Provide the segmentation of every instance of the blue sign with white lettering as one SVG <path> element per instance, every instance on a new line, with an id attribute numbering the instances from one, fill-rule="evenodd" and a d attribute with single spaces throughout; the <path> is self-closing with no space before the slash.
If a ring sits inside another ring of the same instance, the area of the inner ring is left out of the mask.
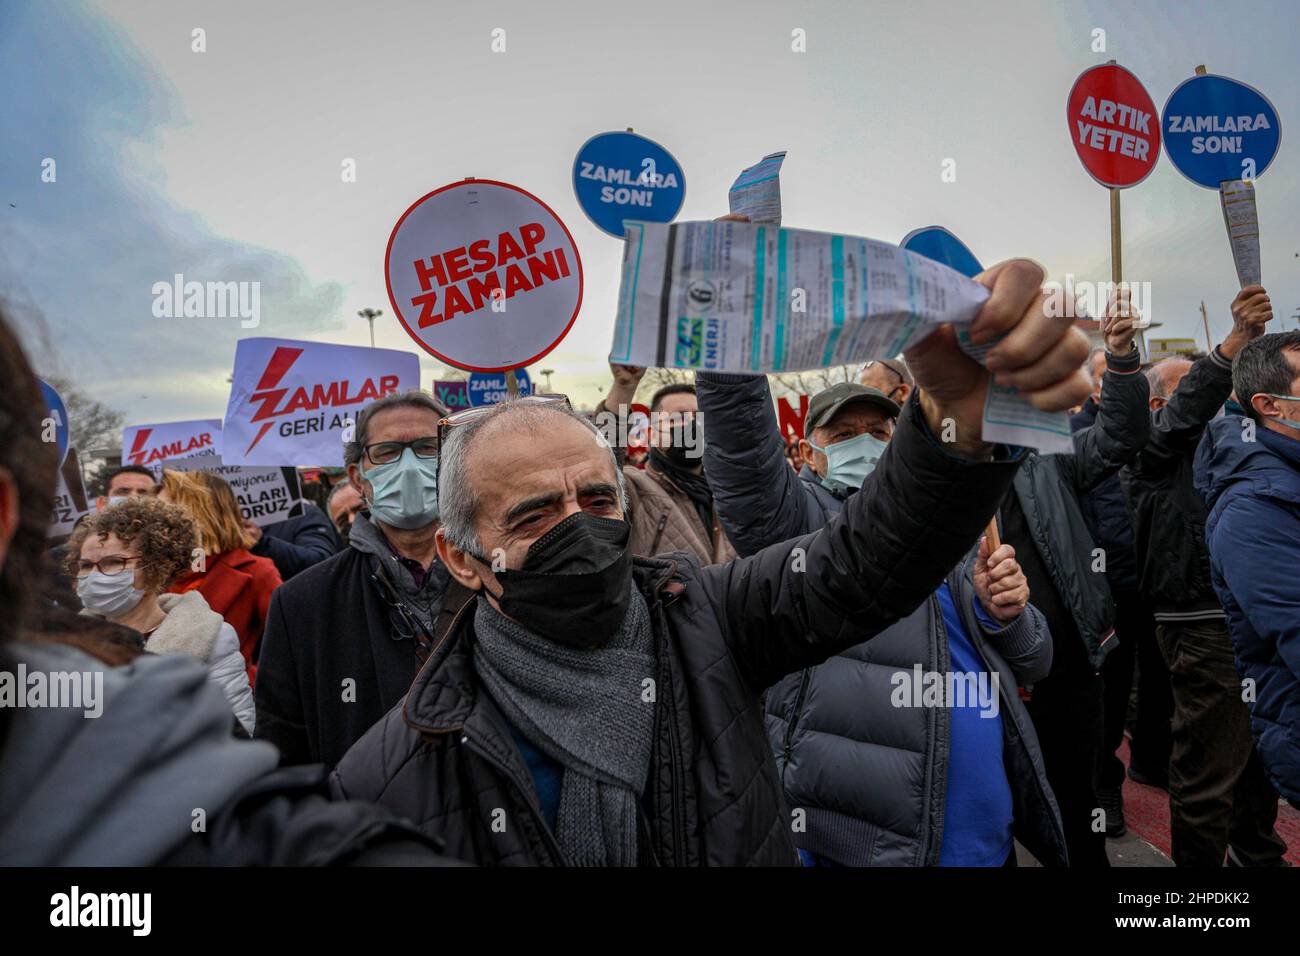
<path id="1" fill-rule="evenodd" d="M 905 237 L 900 245 L 905 249 L 941 263 L 968 277 L 973 277 L 983 271 L 983 267 L 966 245 L 959 240 L 955 235 L 943 227 L 932 226 L 912 231 Z"/>
<path id="2" fill-rule="evenodd" d="M 624 238 L 624 219 L 653 222 L 672 222 L 684 204 L 685 188 L 684 175 L 680 165 L 668 151 L 653 141 L 632 132 L 610 132 L 597 135 L 588 140 L 578 152 L 573 169 L 574 191 L 582 209 L 597 227 L 616 238 Z"/>
<path id="3" fill-rule="evenodd" d="M 1248 85 L 1223 76 L 1204 74 L 1188 79 L 1173 91 L 1165 105 L 1162 116 L 1162 130 L 1165 150 L 1172 163 L 1186 177 L 1198 185 L 1217 190 L 1222 181 L 1258 178 L 1274 159 L 1280 145 L 1280 121 L 1276 110 L 1263 94 Z"/>
<path id="4" fill-rule="evenodd" d="M 65 404 L 55 389 L 43 380 L 38 380 L 43 400 L 47 411 L 46 420 L 43 424 L 42 432 L 43 436 L 49 424 L 54 424 L 54 439 L 57 444 L 57 448 L 60 467 L 63 463 L 69 447 L 69 424 Z"/>
<path id="5" fill-rule="evenodd" d="M 508 396 L 508 391 L 505 372 L 473 372 L 466 383 L 469 403 L 473 407 L 478 407 L 496 404 L 505 401 Z M 533 391 L 527 371 L 521 368 L 515 371 L 520 396 L 530 395 Z"/>

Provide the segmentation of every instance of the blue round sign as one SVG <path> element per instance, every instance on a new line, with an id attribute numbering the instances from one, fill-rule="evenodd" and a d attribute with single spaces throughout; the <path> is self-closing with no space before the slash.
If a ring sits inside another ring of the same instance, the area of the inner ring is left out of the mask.
<path id="1" fill-rule="evenodd" d="M 506 400 L 508 396 L 508 390 L 505 372 L 475 372 L 470 375 L 466 385 L 469 403 L 472 408 L 496 404 Z M 532 387 L 527 371 L 521 368 L 515 371 L 520 396 L 532 394 Z"/>
<path id="2" fill-rule="evenodd" d="M 915 230 L 908 234 L 900 245 L 905 249 L 941 263 L 968 277 L 973 277 L 983 271 L 983 267 L 966 245 L 959 240 L 955 235 L 943 227 L 932 226 Z"/>
<path id="3" fill-rule="evenodd" d="M 48 421 L 53 423 L 55 429 L 54 436 L 57 447 L 60 467 L 65 460 L 69 445 L 69 424 L 65 404 L 55 389 L 43 380 L 39 380 L 40 389 L 47 412 L 46 417 Z"/>
<path id="4" fill-rule="evenodd" d="M 609 132 L 594 136 L 583 145 L 575 158 L 573 177 L 575 194 L 584 212 L 598 228 L 619 239 L 624 238 L 624 219 L 654 222 L 671 222 L 682 208 L 685 194 L 684 174 L 680 165 L 666 149 L 653 141 L 632 132 Z"/>
<path id="5" fill-rule="evenodd" d="M 1227 77 L 1206 74 L 1194 76 L 1177 87 L 1166 102 L 1162 115 L 1162 131 L 1165 151 L 1173 165 L 1186 177 L 1198 185 L 1217 190 L 1222 181 L 1258 178 L 1274 159 L 1280 145 L 1280 124 L 1277 112 L 1264 95 L 1252 87 Z"/>

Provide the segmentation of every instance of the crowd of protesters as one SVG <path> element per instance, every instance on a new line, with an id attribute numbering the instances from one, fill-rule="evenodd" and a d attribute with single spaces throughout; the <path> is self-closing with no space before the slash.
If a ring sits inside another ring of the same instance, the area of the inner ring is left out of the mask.
<path id="1" fill-rule="evenodd" d="M 452 414 L 423 391 L 390 394 L 360 409 L 342 470 L 326 470 L 300 515 L 263 528 L 245 519 L 230 486 L 212 474 L 127 466 L 108 470 L 93 510 L 64 542 L 46 539 L 56 467 L 34 376 L 7 322 L 0 331 L 0 670 L 95 674 L 103 689 L 96 721 L 61 709 L 0 707 L 0 862 L 25 864 L 292 863 L 567 865 L 1017 866 L 1017 848 L 1043 866 L 1107 866 L 1106 840 L 1124 835 L 1123 776 L 1168 791 L 1176 865 L 1283 865 L 1286 847 L 1274 828 L 1280 796 L 1300 807 L 1300 331 L 1270 334 L 1271 305 L 1262 287 L 1244 288 L 1231 303 L 1232 331 L 1207 354 L 1144 366 L 1134 339 L 1140 319 L 1121 293 L 1102 315 L 1104 349 L 1044 311 L 1041 269 L 1018 259 L 983 274 L 993 294 L 970 330 L 991 349 L 996 375 L 1045 410 L 1072 410 L 1073 451 L 1054 454 L 985 443 L 979 430 L 989 374 L 958 349 L 950 328 L 811 397 L 799 437 L 782 437 L 767 377 L 704 372 L 653 391 L 641 451 L 631 446 L 630 408 L 646 370 L 613 364 L 609 395 L 587 416 L 559 396 L 534 396 Z M 210 814 L 205 830 L 190 826 L 194 806 Z"/>

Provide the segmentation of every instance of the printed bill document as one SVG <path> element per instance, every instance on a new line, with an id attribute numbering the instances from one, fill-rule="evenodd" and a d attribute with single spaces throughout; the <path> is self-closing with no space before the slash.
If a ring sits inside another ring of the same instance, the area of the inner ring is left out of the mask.
<path id="1" fill-rule="evenodd" d="M 689 222 L 666 224 L 627 221 L 620 293 L 610 361 L 621 364 L 743 373 L 790 372 L 849 364 L 898 355 L 944 323 L 969 324 L 988 298 L 987 288 L 943 265 L 890 244 L 858 237 L 740 222 Z M 984 440 L 1057 451 L 1072 450 L 1067 415 L 1040 413 L 1009 389 L 995 397 L 991 389 L 984 424 Z"/>

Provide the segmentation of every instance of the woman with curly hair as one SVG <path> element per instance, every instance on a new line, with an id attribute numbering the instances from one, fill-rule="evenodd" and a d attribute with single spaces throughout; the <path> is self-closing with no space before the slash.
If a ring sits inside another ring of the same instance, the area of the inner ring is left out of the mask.
<path id="1" fill-rule="evenodd" d="M 256 679 L 256 658 L 273 591 L 283 582 L 272 559 L 253 555 L 249 550 L 250 540 L 243 526 L 242 512 L 230 485 L 220 477 L 207 472 L 185 472 L 164 470 L 159 499 L 181 506 L 193 521 L 203 560 L 176 579 L 169 589 L 176 594 L 196 589 L 207 601 L 237 632 L 251 685 Z"/>
<path id="2" fill-rule="evenodd" d="M 182 509 L 153 498 L 134 497 L 90 515 L 75 530 L 68 544 L 67 571 L 77 580 L 77 592 L 87 613 L 133 629 L 143 635 L 145 651 L 163 654 L 187 654 L 208 664 L 210 678 L 225 694 L 242 727 L 251 737 L 254 727 L 254 703 L 237 634 L 196 590 L 178 594 L 164 593 L 169 584 L 191 565 L 196 547 L 195 527 Z"/>

